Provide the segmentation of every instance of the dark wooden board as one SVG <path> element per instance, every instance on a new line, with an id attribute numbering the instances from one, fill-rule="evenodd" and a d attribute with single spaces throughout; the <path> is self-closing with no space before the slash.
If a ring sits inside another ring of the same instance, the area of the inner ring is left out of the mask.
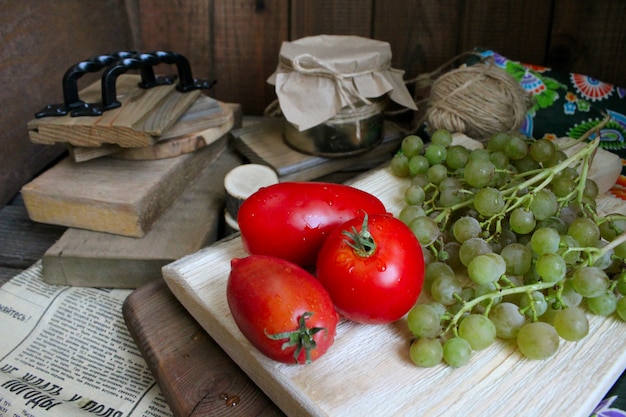
<path id="1" fill-rule="evenodd" d="M 248 416 L 267 417 L 284 415 L 209 336 L 172 294 L 163 280 L 158 279 L 132 292 L 125 301 L 123 308 L 123 315 L 129 331 L 150 368 L 160 387 L 175 417 L 211 417 Z"/>

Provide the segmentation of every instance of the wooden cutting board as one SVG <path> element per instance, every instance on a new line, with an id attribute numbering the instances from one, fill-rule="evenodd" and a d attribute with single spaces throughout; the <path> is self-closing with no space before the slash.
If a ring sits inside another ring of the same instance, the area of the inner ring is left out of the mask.
<path id="1" fill-rule="evenodd" d="M 162 279 L 158 279 L 132 292 L 127 298 L 123 306 L 123 315 L 129 331 L 151 370 L 174 415 L 178 417 L 240 417 L 244 416 L 267 417 L 284 417 L 283 413 L 271 401 L 230 358 L 191 316 L 172 294 Z"/>
<path id="2" fill-rule="evenodd" d="M 210 153 L 204 155 L 211 160 L 208 165 L 175 201 L 172 205 L 155 223 L 149 232 L 142 238 L 136 238 L 73 228 L 69 228 L 54 245 L 45 252 L 42 259 L 44 281 L 49 284 L 115 288 L 137 288 L 160 277 L 162 266 L 191 253 L 216 240 L 222 220 L 225 195 L 223 180 L 228 171 L 242 163 L 242 159 L 232 151 L 227 150 L 227 137 L 210 147 Z"/>
<path id="3" fill-rule="evenodd" d="M 37 177 L 22 188 L 25 205 L 30 218 L 34 221 L 132 237 L 143 237 L 151 228 L 154 223 L 171 205 L 193 179 L 209 164 L 211 149 L 205 148 L 197 151 L 172 158 L 142 161 L 124 160 L 105 157 L 79 163 L 74 162 L 69 156 Z"/>
<path id="4" fill-rule="evenodd" d="M 590 317 L 590 335 L 579 343 L 562 342 L 558 352 L 547 361 L 526 360 L 512 345 L 499 341 L 483 351 L 475 352 L 469 365 L 456 369 L 442 365 L 431 368 L 416 368 L 408 358 L 408 344 L 411 337 L 403 320 L 390 325 L 362 325 L 346 321 L 340 323 L 334 345 L 324 356 L 309 366 L 296 366 L 277 363 L 260 354 L 237 329 L 228 308 L 226 298 L 226 283 L 232 257 L 245 256 L 240 237 L 236 235 L 164 267 L 163 276 L 171 291 L 197 321 L 225 351 L 286 414 L 296 416 L 342 416 L 346 415 L 391 416 L 461 415 L 466 416 L 501 415 L 517 416 L 560 415 L 572 417 L 587 417 L 624 370 L 626 363 L 626 328 L 624 323 L 614 318 Z M 403 191 L 409 180 L 396 178 L 384 167 L 359 178 L 352 185 L 377 195 L 392 213 L 397 214 L 402 206 Z M 603 195 L 597 203 L 601 211 L 626 213 L 625 201 Z"/>
<path id="5" fill-rule="evenodd" d="M 383 142 L 373 149 L 361 154 L 347 157 L 327 158 L 306 154 L 295 150 L 286 144 L 283 137 L 283 119 L 277 118 L 264 118 L 249 126 L 233 130 L 231 134 L 235 148 L 253 163 L 266 165 L 275 170 L 281 181 L 303 181 L 315 179 L 342 170 L 362 171 L 373 168 L 388 160 L 398 150 L 403 134 L 397 126 L 389 122 L 385 122 Z"/>

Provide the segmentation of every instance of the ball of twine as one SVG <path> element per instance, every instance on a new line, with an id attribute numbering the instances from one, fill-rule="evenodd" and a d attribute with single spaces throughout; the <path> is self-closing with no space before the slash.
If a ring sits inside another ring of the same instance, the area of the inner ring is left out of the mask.
<path id="1" fill-rule="evenodd" d="M 458 132 L 463 133 L 476 140 L 485 141 L 492 135 L 496 133 L 518 130 L 521 126 L 528 111 L 530 102 L 529 97 L 517 81 L 504 70 L 490 63 L 481 63 L 470 66 L 459 68 L 446 73 L 435 80 L 431 88 L 426 116 L 428 128 L 431 132 L 438 129 L 445 129 L 453 133 Z"/>

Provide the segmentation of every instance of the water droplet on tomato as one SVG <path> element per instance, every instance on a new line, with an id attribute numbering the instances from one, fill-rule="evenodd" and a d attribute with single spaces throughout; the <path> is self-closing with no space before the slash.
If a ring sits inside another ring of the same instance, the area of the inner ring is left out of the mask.
<path id="1" fill-rule="evenodd" d="M 386 271 L 387 265 L 386 267 L 386 263 L 382 261 L 378 261 L 376 266 L 378 271 L 381 272 L 382 272 Z"/>

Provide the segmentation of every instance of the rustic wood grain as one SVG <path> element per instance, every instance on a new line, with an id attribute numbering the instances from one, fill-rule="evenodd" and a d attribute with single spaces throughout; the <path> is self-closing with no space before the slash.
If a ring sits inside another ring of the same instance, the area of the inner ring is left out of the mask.
<path id="1" fill-rule="evenodd" d="M 0 207 L 4 206 L 18 191 L 20 187 L 65 151 L 62 146 L 49 146 L 35 145 L 29 141 L 26 124 L 40 108 L 48 104 L 62 102 L 61 78 L 68 67 L 79 61 L 97 54 L 131 48 L 129 27 L 123 0 L 115 0 L 99 2 L 86 2 L 79 0 L 57 0 L 52 8 L 49 3 L 35 0 L 2 1 L 0 17 L 0 37 L 2 44 L 0 51 L 0 78 L 3 82 L 0 98 L 0 141 L 2 148 L 0 155 Z"/>
<path id="2" fill-rule="evenodd" d="M 232 416 L 279 417 L 284 415 L 250 379 L 241 370 L 189 314 L 171 293 L 161 278 L 132 292 L 127 298 L 123 306 L 123 315 L 129 331 L 156 379 L 175 417 L 227 417 Z"/>
<path id="3" fill-rule="evenodd" d="M 18 195 L 13 201 L 0 210 L 0 265 L 21 270 L 29 267 L 41 258 L 43 254 L 65 231 L 67 227 L 34 222 L 28 217 L 22 198 Z"/>
<path id="4" fill-rule="evenodd" d="M 287 0 L 215 0 L 213 19 L 214 47 L 214 61 L 218 83 L 215 87 L 215 97 L 223 101 L 240 103 L 244 114 L 263 114 L 264 110 L 276 97 L 272 86 L 265 81 L 274 71 L 277 64 L 281 42 L 288 39 L 288 27 L 289 17 Z"/>
<path id="5" fill-rule="evenodd" d="M 459 50 L 470 50 L 476 47 L 492 49 L 514 60 L 532 63 L 543 63 L 547 50 L 546 38 L 548 40 L 552 4 L 543 0 L 513 1 L 489 0 L 478 0 L 480 1 L 462 2 L 461 15 L 461 28 L 459 39 Z"/>
<path id="6" fill-rule="evenodd" d="M 137 37 L 139 41 L 137 48 L 143 51 L 164 50 L 176 52 L 183 55 L 189 60 L 194 78 L 205 79 L 215 79 L 213 47 L 214 43 L 212 35 L 213 26 L 212 17 L 212 1 L 181 0 L 174 2 L 166 0 L 132 0 L 131 5 L 133 22 L 138 26 Z M 212 91 L 208 94 L 212 95 Z"/>
<path id="7" fill-rule="evenodd" d="M 57 242 L 44 253 L 42 260 L 42 272 L 44 282 L 55 285 L 64 285 L 117 288 L 137 288 L 160 277 L 161 266 L 194 252 L 217 239 L 223 216 L 224 194 L 223 179 L 228 171 L 241 163 L 241 159 L 231 152 L 226 152 L 227 142 L 225 137 L 210 146 L 209 153 L 203 156 L 211 161 L 154 224 L 152 228 L 140 239 L 130 237 L 73 228 L 69 228 Z"/>
<path id="8" fill-rule="evenodd" d="M 554 13 L 551 36 L 549 40 L 550 47 L 547 64 L 553 68 L 568 72 L 575 72 L 592 76 L 600 80 L 624 87 L 626 83 L 626 72 L 623 68 L 626 57 L 626 26 L 623 21 L 626 14 L 626 2 L 607 0 L 572 1 L 564 0 L 555 0 Z"/>
<path id="9" fill-rule="evenodd" d="M 291 0 L 290 19 L 290 39 L 294 40 L 304 37 L 322 34 L 343 35 L 352 35 L 366 37 L 371 37 L 371 26 L 374 0 L 318 0 L 314 1 L 304 0 Z"/>
<path id="10" fill-rule="evenodd" d="M 21 188 L 29 217 L 33 220 L 46 223 L 135 237 L 142 237 L 149 231 L 155 221 L 166 211 L 185 188 L 203 169 L 210 161 L 207 154 L 212 149 L 204 148 L 196 152 L 165 159 L 144 161 L 120 160 L 106 157 L 78 163 L 68 157 Z"/>
<path id="11" fill-rule="evenodd" d="M 406 71 L 405 80 L 427 72 L 431 72 L 459 53 L 458 46 L 458 36 L 460 25 L 460 9 L 457 0 L 400 0 L 391 2 L 378 0 L 375 4 L 375 11 L 373 17 L 373 37 L 390 43 L 392 50 L 392 63 L 394 67 Z"/>

